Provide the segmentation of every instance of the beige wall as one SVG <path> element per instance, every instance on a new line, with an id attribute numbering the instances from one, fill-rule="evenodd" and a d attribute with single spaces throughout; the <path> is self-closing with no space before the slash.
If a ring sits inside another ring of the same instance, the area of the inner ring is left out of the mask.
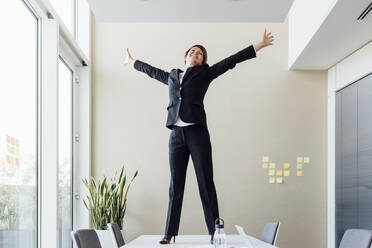
<path id="1" fill-rule="evenodd" d="M 208 48 L 210 65 L 244 48 L 260 38 L 265 27 L 272 31 L 276 39 L 275 46 L 259 51 L 257 58 L 242 63 L 213 81 L 205 98 L 205 105 L 213 150 L 214 174 L 218 197 L 221 217 L 226 220 L 226 233 L 236 233 L 233 224 L 241 224 L 249 234 L 260 236 L 265 223 L 272 220 L 280 220 L 282 224 L 278 239 L 278 246 L 292 248 L 326 247 L 326 142 L 327 72 L 287 71 L 288 24 L 234 23 L 95 23 L 93 31 L 93 145 L 92 156 L 94 176 L 112 175 L 115 170 L 119 170 L 122 164 L 126 164 L 130 175 L 138 168 L 139 175 L 129 193 L 128 212 L 125 220 L 126 240 L 131 240 L 142 234 L 163 234 L 167 210 L 169 178 L 168 149 L 169 130 L 165 128 L 168 87 L 129 67 L 123 66 L 125 47 L 129 47 L 134 57 L 166 70 L 182 66 L 184 51 L 194 43 L 201 43 Z M 179 234 L 207 234 L 193 166 L 190 159 Z M 261 168 L 261 158 L 266 154 L 280 166 L 285 162 L 290 162 L 292 176 L 285 179 L 284 185 L 269 185 L 267 171 Z M 302 178 L 294 177 L 296 156 L 307 155 L 311 157 L 311 164 L 306 166 Z"/>

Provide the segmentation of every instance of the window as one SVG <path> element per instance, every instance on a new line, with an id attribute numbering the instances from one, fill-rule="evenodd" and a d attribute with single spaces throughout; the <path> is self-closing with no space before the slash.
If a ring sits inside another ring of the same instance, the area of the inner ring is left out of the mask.
<path id="1" fill-rule="evenodd" d="M 52 7 L 55 11 L 73 37 L 77 42 L 79 46 L 83 51 L 85 56 L 89 59 L 90 55 L 90 9 L 87 0 L 50 0 Z"/>
<path id="2" fill-rule="evenodd" d="M 58 122 L 59 135 L 58 136 L 58 151 L 59 149 L 58 158 L 59 156 L 58 172 L 58 240 L 60 248 L 67 248 L 72 246 L 72 243 L 70 233 L 72 230 L 73 203 L 72 198 L 72 175 L 73 171 L 72 156 L 73 152 L 72 147 L 72 136 L 73 96 L 72 88 L 73 80 L 73 73 L 68 66 L 64 63 L 62 59 L 59 59 L 58 74 Z"/>
<path id="3" fill-rule="evenodd" d="M 75 33 L 76 29 L 75 28 L 76 24 L 76 20 L 75 16 L 76 8 L 75 9 L 76 4 L 76 0 L 50 0 L 50 2 L 60 18 L 61 18 L 63 22 L 66 26 L 74 38 L 76 36 Z"/>
<path id="4" fill-rule="evenodd" d="M 90 56 L 90 9 L 87 0 L 77 0 L 77 2 L 76 7 L 77 5 L 76 14 L 77 18 L 76 19 L 77 23 L 76 28 L 77 26 L 76 34 L 77 34 L 75 38 L 77 39 L 78 43 L 85 55 L 89 60 Z"/>
<path id="5" fill-rule="evenodd" d="M 25 248 L 36 247 L 37 237 L 37 138 L 38 74 L 38 20 L 31 11 L 22 1 L 6 1 L 6 7 L 0 8 L 0 27 L 3 35 L 0 40 L 0 60 L 1 72 L 0 95 L 0 113 L 1 117 L 0 128 L 0 247 Z"/>
<path id="6" fill-rule="evenodd" d="M 0 241 L 0 247 L 22 248 L 53 247 L 72 247 L 70 232 L 73 227 L 89 228 L 89 215 L 78 198 L 80 194 L 85 192 L 80 178 L 89 177 L 90 147 L 90 102 L 90 66 L 82 66 L 82 61 L 89 65 L 89 60 L 81 50 L 82 43 L 88 52 L 90 43 L 89 36 L 90 16 L 89 7 L 85 0 L 53 0 L 55 11 L 46 1 L 24 0 L 11 0 L 3 3 L 0 9 L 0 27 L 3 35 L 0 40 L 0 61 L 1 71 L 0 94 Z M 61 18 L 78 42 L 73 41 L 61 28 Z M 76 133 L 80 130 L 85 130 L 79 143 L 73 140 L 73 132 Z M 48 17 L 48 13 L 54 13 L 57 8 L 60 18 L 55 19 Z M 73 83 L 73 79 L 81 75 L 79 85 Z M 79 22 L 75 16 L 81 12 Z M 59 51 L 60 60 L 56 57 Z M 81 94 L 79 88 L 84 88 Z"/>
<path id="7" fill-rule="evenodd" d="M 350 228 L 371 229 L 372 225 L 371 205 L 372 203 L 371 179 L 372 171 L 371 163 L 372 153 L 372 74 L 363 78 L 344 88 L 336 93 L 336 152 L 335 175 L 335 204 L 336 244 L 339 245 L 345 231 Z"/>

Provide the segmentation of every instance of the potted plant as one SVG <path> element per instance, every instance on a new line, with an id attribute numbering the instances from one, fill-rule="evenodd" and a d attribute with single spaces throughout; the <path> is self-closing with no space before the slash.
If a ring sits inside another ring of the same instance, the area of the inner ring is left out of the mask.
<path id="1" fill-rule="evenodd" d="M 112 239 L 107 227 L 107 223 L 117 223 L 122 231 L 123 235 L 123 222 L 127 207 L 127 196 L 130 186 L 134 179 L 139 174 L 137 169 L 128 185 L 126 185 L 127 181 L 127 177 L 125 172 L 125 168 L 123 165 L 119 177 L 114 176 L 109 182 L 105 175 L 102 180 L 97 181 L 92 177 L 89 183 L 87 179 L 82 179 L 83 183 L 89 189 L 89 193 L 83 201 L 85 206 L 89 212 L 90 217 L 101 243 L 102 247 L 114 247 Z"/>

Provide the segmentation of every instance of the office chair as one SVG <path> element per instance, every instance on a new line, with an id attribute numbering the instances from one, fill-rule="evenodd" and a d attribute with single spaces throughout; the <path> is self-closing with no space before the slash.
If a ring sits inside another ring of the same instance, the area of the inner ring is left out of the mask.
<path id="1" fill-rule="evenodd" d="M 264 230 L 261 237 L 261 240 L 265 242 L 275 246 L 275 245 L 277 238 L 280 225 L 280 222 L 270 222 L 265 225 Z"/>
<path id="2" fill-rule="evenodd" d="M 372 232 L 371 230 L 361 229 L 349 229 L 347 230 L 346 230 L 341 240 L 341 242 L 339 248 L 369 248 L 371 247 L 372 237 Z"/>
<path id="3" fill-rule="evenodd" d="M 119 248 L 125 244 L 123 237 L 118 224 L 116 223 L 109 223 L 108 226 L 108 228 L 111 234 L 114 244 L 115 248 Z"/>
<path id="4" fill-rule="evenodd" d="M 93 229 L 81 229 L 79 230 L 73 231 L 71 232 L 71 236 L 73 241 L 77 247 L 78 248 L 102 248 L 97 234 L 95 230 Z"/>

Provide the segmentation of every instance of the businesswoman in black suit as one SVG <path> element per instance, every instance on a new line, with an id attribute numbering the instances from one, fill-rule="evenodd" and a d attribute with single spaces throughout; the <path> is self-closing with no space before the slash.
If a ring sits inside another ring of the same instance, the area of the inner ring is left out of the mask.
<path id="1" fill-rule="evenodd" d="M 159 242 L 162 244 L 169 244 L 172 237 L 175 237 L 178 233 L 187 167 L 190 154 L 195 168 L 200 195 L 203 207 L 206 224 L 213 244 L 213 236 L 215 229 L 214 221 L 219 217 L 217 196 L 213 179 L 212 152 L 203 101 L 208 88 L 211 82 L 226 71 L 235 67 L 237 63 L 256 57 L 256 52 L 263 48 L 273 44 L 274 39 L 272 35 L 265 30 L 262 41 L 254 45 L 251 45 L 231 56 L 211 66 L 207 65 L 207 51 L 202 45 L 195 45 L 186 51 L 184 58 L 185 67 L 182 69 L 173 69 L 167 72 L 150 65 L 142 61 L 133 59 L 127 47 L 126 50 L 127 57 L 126 60 L 127 65 L 133 63 L 135 69 L 144 73 L 168 86 L 169 90 L 170 103 L 167 108 L 168 114 L 166 125 L 171 130 L 169 141 L 169 157 L 171 176 L 169 191 L 169 203 L 164 238 Z"/>

